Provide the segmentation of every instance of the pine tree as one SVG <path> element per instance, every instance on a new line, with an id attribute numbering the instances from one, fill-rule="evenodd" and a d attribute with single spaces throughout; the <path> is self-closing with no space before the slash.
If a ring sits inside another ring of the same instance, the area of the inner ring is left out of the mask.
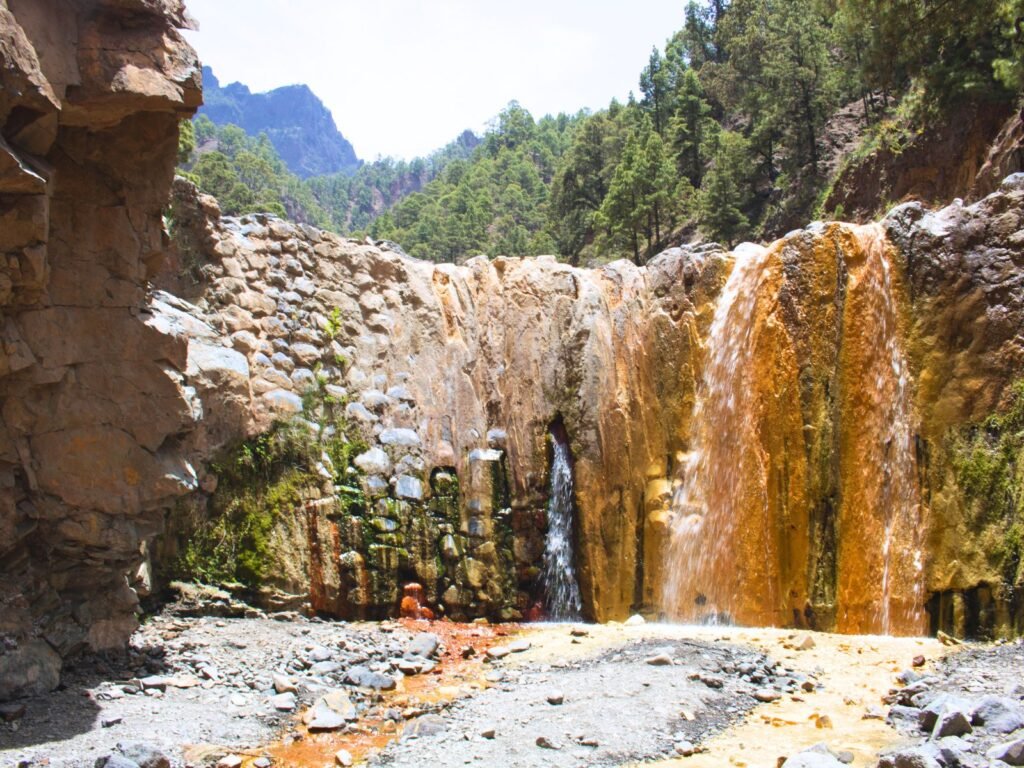
<path id="1" fill-rule="evenodd" d="M 700 191 L 698 202 L 701 228 L 711 236 L 724 242 L 731 247 L 737 239 L 748 231 L 750 224 L 744 210 L 750 199 L 749 184 L 749 143 L 741 134 L 723 130 L 718 136 L 712 162 Z"/>

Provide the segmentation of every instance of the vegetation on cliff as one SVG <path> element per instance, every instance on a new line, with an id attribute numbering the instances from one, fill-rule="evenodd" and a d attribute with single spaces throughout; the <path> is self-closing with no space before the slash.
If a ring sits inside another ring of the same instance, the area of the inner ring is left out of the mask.
<path id="1" fill-rule="evenodd" d="M 1024 380 L 1019 380 L 1013 387 L 1008 405 L 981 423 L 970 426 L 953 437 L 953 465 L 958 487 L 962 490 L 973 516 L 972 528 L 979 531 L 989 527 L 995 527 L 1005 532 L 1001 546 L 990 554 L 1002 565 L 1004 582 L 1011 587 L 1024 584 Z"/>
<path id="2" fill-rule="evenodd" d="M 331 395 L 322 379 L 318 379 L 303 396 L 304 416 L 278 421 L 266 432 L 243 441 L 225 453 L 210 466 L 218 482 L 205 511 L 192 519 L 186 542 L 173 569 L 176 577 L 208 583 L 238 583 L 251 587 L 262 584 L 272 563 L 270 536 L 278 517 L 296 513 L 310 496 L 310 490 L 327 484 L 348 505 L 362 506 L 361 490 L 353 486 L 351 474 L 357 471 L 350 460 L 367 446 L 344 418 L 344 401 Z"/>

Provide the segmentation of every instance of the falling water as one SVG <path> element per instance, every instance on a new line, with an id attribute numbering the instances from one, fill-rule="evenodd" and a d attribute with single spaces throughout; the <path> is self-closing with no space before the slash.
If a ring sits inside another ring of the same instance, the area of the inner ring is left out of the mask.
<path id="1" fill-rule="evenodd" d="M 911 377 L 899 334 L 899 315 L 893 282 L 893 271 L 883 234 L 876 225 L 856 230 L 863 266 L 852 266 L 848 300 L 855 309 L 857 321 L 851 332 L 860 334 L 863 342 L 844 365 L 853 375 L 843 399 L 848 412 L 847 455 L 844 459 L 844 510 L 850 541 L 840 541 L 839 580 L 839 627 L 850 631 L 913 632 L 924 629 L 921 542 L 921 508 L 914 443 L 915 426 L 911 394 Z M 879 582 L 872 591 L 872 573 Z M 868 574 L 867 582 L 858 574 Z"/>
<path id="2" fill-rule="evenodd" d="M 922 507 L 917 478 L 912 379 L 901 341 L 897 278 L 881 228 L 872 226 L 837 231 L 824 249 L 799 251 L 801 244 L 793 243 L 786 263 L 781 249 L 744 245 L 734 253 L 734 266 L 718 298 L 704 347 L 705 357 L 693 411 L 689 451 L 678 457 L 661 606 L 673 620 L 775 624 L 802 621 L 811 585 L 804 564 L 813 544 L 807 521 L 816 499 L 808 494 L 812 470 L 804 436 L 813 432 L 799 401 L 806 358 L 786 328 L 785 312 L 803 312 L 807 309 L 782 304 L 789 269 L 818 264 L 825 275 L 830 264 L 845 285 L 837 296 L 835 325 L 823 324 L 815 347 L 823 352 L 835 343 L 837 391 L 828 399 L 835 438 L 824 436 L 838 460 L 838 487 L 834 489 L 837 549 L 834 574 L 836 628 L 846 632 L 913 633 L 923 631 Z"/>
<path id="3" fill-rule="evenodd" d="M 543 562 L 543 583 L 545 587 L 547 616 L 556 621 L 570 621 L 581 619 L 582 600 L 575 570 L 573 551 L 573 525 L 575 497 L 569 446 L 565 440 L 552 433 L 553 455 L 550 477 L 550 492 L 547 510 L 548 525 Z"/>
<path id="4" fill-rule="evenodd" d="M 706 344 L 708 356 L 694 409 L 692 444 L 680 463 L 673 503 L 663 604 L 669 617 L 682 620 L 727 621 L 732 614 L 735 594 L 743 586 L 727 550 L 734 539 L 735 513 L 759 471 L 750 464 L 760 459 L 752 449 L 756 427 L 746 390 L 758 293 L 769 253 L 765 248 L 745 243 L 734 251 L 735 265 L 718 299 Z"/>

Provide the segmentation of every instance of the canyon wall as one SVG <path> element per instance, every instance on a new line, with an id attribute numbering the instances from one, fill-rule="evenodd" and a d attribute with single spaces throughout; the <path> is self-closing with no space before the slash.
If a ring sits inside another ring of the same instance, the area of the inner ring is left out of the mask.
<path id="1" fill-rule="evenodd" d="M 931 212 L 914 203 L 898 207 L 879 225 L 814 224 L 765 248 L 745 246 L 731 254 L 713 245 L 669 250 L 642 267 L 623 261 L 584 270 L 543 258 L 476 257 L 459 266 L 411 260 L 392 244 L 356 242 L 261 215 L 222 220 L 214 201 L 177 182 L 169 219 L 162 220 L 176 156 L 177 122 L 199 104 L 198 63 L 176 29 L 189 23 L 178 0 L 0 0 L 0 124 L 0 333 L 0 699 L 55 686 L 62 659 L 79 650 L 119 648 L 136 623 L 137 595 L 172 572 L 192 534 L 219 510 L 229 461 L 275 424 L 285 424 L 318 446 L 330 430 L 308 409 L 311 393 L 341 409 L 352 451 L 339 466 L 328 457 L 275 503 L 259 588 L 266 604 L 361 618 L 394 614 L 406 582 L 419 581 L 431 608 L 454 618 L 538 616 L 553 429 L 569 441 L 576 496 L 576 558 L 585 615 L 600 621 L 632 612 L 857 631 L 947 629 L 960 633 L 1007 634 L 1022 630 L 1019 454 L 1022 288 L 1024 177 L 1012 176 L 984 200 Z M 726 531 L 687 548 L 679 549 L 680 531 Z M 677 574 L 700 555 L 709 567 Z M 725 528 L 712 522 L 729 498 Z"/>
<path id="2" fill-rule="evenodd" d="M 332 388 L 370 448 L 352 467 L 365 498 L 354 508 L 323 483 L 276 532 L 273 588 L 340 616 L 380 616 L 396 610 L 403 581 L 423 582 L 431 605 L 453 617 L 518 618 L 538 601 L 552 424 L 564 427 L 572 449 L 577 499 L 577 558 L 586 614 L 598 620 L 622 618 L 632 611 L 848 631 L 919 632 L 939 628 L 1009 633 L 1021 615 L 1010 588 L 1003 588 L 1006 555 L 992 555 L 990 544 L 1013 520 L 979 521 L 958 489 L 956 439 L 1006 403 L 1020 364 L 1019 215 L 1022 177 L 1013 177 L 985 201 L 931 213 L 915 203 L 899 207 L 879 225 L 816 224 L 760 250 L 749 301 L 726 325 L 739 329 L 746 352 L 723 363 L 733 422 L 709 422 L 700 394 L 721 342 L 712 326 L 737 255 L 712 247 L 669 250 L 641 268 L 623 260 L 598 269 L 576 269 L 550 259 L 476 258 L 459 267 L 416 261 L 389 244 L 359 243 L 261 216 L 219 220 L 212 200 L 191 200 L 186 186 L 178 186 L 185 260 L 202 280 L 191 289 L 192 312 L 248 360 L 253 408 L 249 434 L 302 410 L 301 396 L 318 381 Z M 702 430 L 720 433 L 709 471 L 722 488 L 693 511 L 680 498 Z M 730 497 L 728 526 L 688 555 L 673 548 L 676 521 L 720 507 Z M 703 554 L 710 564 L 698 578 L 672 579 L 673 567 Z"/>
<path id="3" fill-rule="evenodd" d="M 173 0 L 5 0 L 0 3 L 0 165 L 0 608 L 0 698 L 56 685 L 62 657 L 82 648 L 120 647 L 134 626 L 137 601 L 126 576 L 142 560 L 141 543 L 160 529 L 166 500 L 188 490 L 187 473 L 173 444 L 194 424 L 193 407 L 181 384 L 188 340 L 159 326 L 148 311 L 145 284 L 164 248 L 161 218 L 173 172 L 179 120 L 191 114 L 200 102 L 198 64 L 176 29 L 187 24 L 182 4 Z"/>

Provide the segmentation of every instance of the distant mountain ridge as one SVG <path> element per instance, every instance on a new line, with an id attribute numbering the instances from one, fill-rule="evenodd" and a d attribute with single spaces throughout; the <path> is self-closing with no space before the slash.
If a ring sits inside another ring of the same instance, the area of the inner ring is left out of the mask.
<path id="1" fill-rule="evenodd" d="M 204 66 L 202 72 L 203 78 L 204 104 L 199 113 L 207 115 L 216 125 L 236 124 L 252 137 L 265 132 L 278 154 L 293 173 L 301 178 L 337 173 L 353 174 L 362 164 L 349 141 L 340 132 L 330 112 L 312 90 L 304 84 L 284 86 L 264 93 L 252 93 L 246 85 L 237 82 L 222 86 L 210 67 Z"/>

